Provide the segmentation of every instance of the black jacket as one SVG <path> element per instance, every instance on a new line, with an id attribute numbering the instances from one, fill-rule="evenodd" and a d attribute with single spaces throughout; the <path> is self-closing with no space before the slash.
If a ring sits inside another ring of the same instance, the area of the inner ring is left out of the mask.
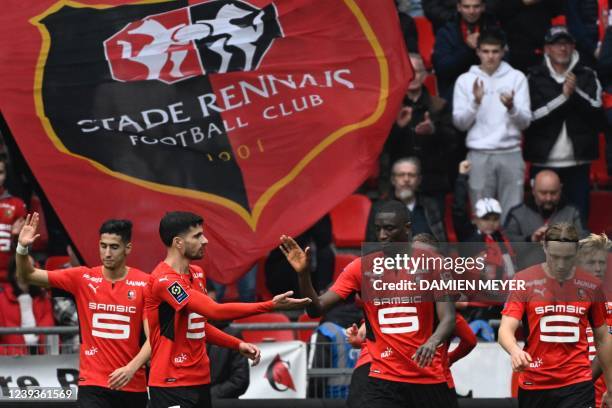
<path id="1" fill-rule="evenodd" d="M 515 68 L 525 72 L 528 68 L 541 62 L 545 35 L 551 24 L 551 19 L 563 12 L 565 8 L 565 1 L 559 0 L 542 0 L 537 4 L 529 6 L 525 5 L 522 0 L 489 0 L 487 10 L 496 15 L 507 35 L 509 50 L 509 62 Z"/>
<path id="2" fill-rule="evenodd" d="M 453 90 L 455 82 L 460 75 L 468 71 L 472 65 L 479 65 L 480 61 L 476 54 L 475 50 L 471 49 L 464 41 L 460 26 L 460 16 L 455 12 L 455 18 L 437 31 L 434 49 L 432 57 L 432 62 L 436 73 L 440 97 L 441 96 L 448 101 L 453 101 Z M 479 25 L 481 31 L 487 28 L 498 26 L 497 22 L 491 15 L 483 15 L 480 20 Z"/>
<path id="3" fill-rule="evenodd" d="M 425 194 L 445 193 L 450 191 L 449 174 L 449 169 L 446 165 L 449 161 L 449 155 L 459 147 L 461 140 L 459 135 L 452 123 L 452 114 L 446 101 L 441 98 L 430 95 L 425 87 L 421 96 L 416 102 L 406 98 L 403 105 L 413 107 L 412 120 L 404 129 L 394 124 L 384 148 L 380 176 L 381 180 L 390 180 L 390 167 L 398 159 L 411 156 L 417 156 L 422 161 L 422 180 L 420 191 Z M 433 135 L 417 135 L 414 130 L 417 125 L 424 120 L 427 111 L 436 129 Z"/>
<path id="4" fill-rule="evenodd" d="M 524 159 L 537 163 L 545 163 L 560 133 L 565 121 L 568 135 L 573 145 L 575 160 L 594 160 L 598 158 L 598 134 L 602 126 L 601 91 L 595 71 L 578 63 L 572 71 L 577 76 L 577 90 L 567 99 L 562 95 L 563 84 L 558 83 L 551 75 L 546 63 L 530 69 L 528 77 L 533 117 L 531 125 L 525 132 Z"/>
<path id="5" fill-rule="evenodd" d="M 213 345 L 207 343 L 206 347 L 210 361 L 211 383 L 211 396 L 213 399 L 232 398 L 237 398 L 246 392 L 250 381 L 249 367 L 248 360 L 237 351 L 230 349 Z M 232 335 L 237 336 L 238 332 L 227 327 L 224 331 Z"/>

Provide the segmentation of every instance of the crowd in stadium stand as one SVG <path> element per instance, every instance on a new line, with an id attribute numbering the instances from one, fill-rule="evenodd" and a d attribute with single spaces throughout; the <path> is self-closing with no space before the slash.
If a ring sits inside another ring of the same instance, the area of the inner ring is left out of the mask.
<path id="1" fill-rule="evenodd" d="M 612 234 L 612 222 L 596 207 L 608 211 L 612 201 L 612 166 L 612 144 L 612 25 L 608 8 L 612 2 L 593 0 L 397 0 L 400 24 L 415 74 L 383 148 L 376 173 L 355 192 L 373 201 L 369 213 L 360 212 L 364 241 L 377 241 L 372 219 L 380 206 L 391 198 L 403 202 L 410 211 L 413 235 L 428 234 L 437 243 L 452 241 L 482 243 L 499 269 L 494 274 L 508 276 L 508 270 L 517 271 L 534 260 L 528 249 L 512 247 L 512 243 L 541 242 L 547 225 L 558 222 L 572 223 L 583 238 L 590 232 Z M 79 256 L 71 247 L 69 238 L 12 140 L 5 138 L 3 155 L 11 158 L 0 162 L 0 326 L 22 326 L 78 325 L 74 302 L 66 292 L 29 287 L 17 280 L 10 259 L 26 211 L 42 211 L 45 223 L 32 260 L 52 269 L 79 265 Z M 280 250 L 272 250 L 269 256 L 253 265 L 236 285 L 225 286 L 210 281 L 219 300 L 253 301 L 298 288 L 297 278 Z M 328 288 L 339 268 L 339 255 L 349 252 L 335 243 L 333 219 L 327 215 L 296 239 L 301 247 L 311 246 L 314 253 L 314 285 L 318 293 Z M 496 340 L 488 319 L 499 319 L 501 308 L 467 307 L 463 312 L 481 341 Z M 46 339 L 36 335 L 0 336 L 0 354 L 36 354 Z M 235 397 L 247 389 L 244 383 L 218 386 L 218 395 Z M 218 358 L 247 372 L 245 358 L 228 354 Z M 61 340 L 66 352 L 72 352 L 79 339 L 69 335 Z M 340 384 L 333 392 L 345 393 L 346 384 Z M 359 245 L 352 245 L 352 254 L 359 254 Z M 327 321 L 351 322 L 332 316 Z M 318 336 L 332 335 L 321 329 Z M 596 188 L 597 202 L 592 197 Z"/>

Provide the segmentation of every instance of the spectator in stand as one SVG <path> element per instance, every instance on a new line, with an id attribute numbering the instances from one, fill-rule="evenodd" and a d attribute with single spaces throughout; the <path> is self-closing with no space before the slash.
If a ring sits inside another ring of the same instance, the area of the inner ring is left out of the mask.
<path id="1" fill-rule="evenodd" d="M 20 198 L 12 196 L 4 187 L 7 177 L 8 159 L 3 154 L 0 158 L 0 282 L 7 282 L 9 260 L 14 250 L 14 242 L 23 224 L 27 210 L 24 203 Z"/>
<path id="2" fill-rule="evenodd" d="M 549 225 L 564 222 L 572 224 L 576 229 L 581 237 L 587 234 L 583 228 L 579 211 L 574 207 L 565 203 L 562 199 L 562 185 L 558 176 L 554 171 L 544 170 L 537 174 L 533 183 L 532 195 L 526 198 L 525 202 L 511 210 L 505 224 L 506 231 L 512 243 L 533 242 L 541 242 Z M 518 260 L 521 268 L 543 260 L 543 255 L 540 246 L 515 246 Z"/>
<path id="3" fill-rule="evenodd" d="M 488 4 L 488 10 L 498 18 L 504 31 L 507 33 L 509 49 L 509 63 L 514 67 L 524 72 L 530 67 L 541 63 L 543 51 L 545 33 L 551 26 L 551 20 L 564 11 L 565 1 L 561 0 L 490 0 Z"/>
<path id="4" fill-rule="evenodd" d="M 424 80 L 427 75 L 423 60 L 419 54 L 410 53 L 410 58 L 415 74 L 414 79 L 410 84 L 401 109 L 387 141 L 381 159 L 380 180 L 389 180 L 390 165 L 403 157 L 413 156 L 418 157 L 423 165 L 420 192 L 425 195 L 434 199 L 438 206 L 439 213 L 444 215 L 445 196 L 450 190 L 449 172 L 446 165 L 450 160 L 451 153 L 459 147 L 459 136 L 452 123 L 452 114 L 446 101 L 436 96 L 431 95 L 423 84 Z"/>
<path id="5" fill-rule="evenodd" d="M 521 132 L 529 126 L 531 118 L 529 91 L 526 77 L 501 59 L 504 57 L 505 40 L 499 28 L 479 34 L 477 51 L 481 64 L 472 66 L 469 71 L 461 75 L 455 84 L 453 108 L 453 120 L 458 129 L 467 132 L 466 144 L 469 151 L 467 157 L 473 169 L 469 182 L 471 203 L 476 203 L 480 198 L 493 197 L 499 200 L 503 209 L 502 222 L 505 220 L 508 210 L 523 201 L 523 184 L 525 165 L 521 153 Z"/>
<path id="6" fill-rule="evenodd" d="M 578 209 L 565 203 L 562 199 L 562 184 L 557 174 L 549 170 L 543 170 L 534 178 L 532 195 L 526 198 L 525 202 L 511 210 L 505 225 L 506 231 L 512 242 L 541 242 L 548 225 L 563 222 L 573 224 L 581 237 L 585 235 Z"/>
<path id="7" fill-rule="evenodd" d="M 437 78 L 439 93 L 446 100 L 452 102 L 455 82 L 459 76 L 469 70 L 472 65 L 476 65 L 480 62 L 476 52 L 478 40 L 481 32 L 498 25 L 493 17 L 485 13 L 485 0 L 450 0 L 453 5 L 451 18 L 441 26 L 437 32 L 432 60 Z"/>
<path id="8" fill-rule="evenodd" d="M 514 252 L 508 239 L 501 226 L 500 220 L 502 209 L 498 201 L 492 198 L 480 198 L 474 206 L 473 221 L 469 218 L 467 205 L 468 199 L 468 182 L 471 165 L 468 161 L 462 161 L 459 166 L 459 175 L 456 182 L 452 213 L 453 223 L 459 242 L 482 243 L 482 246 L 478 245 L 462 246 L 459 253 L 465 257 L 484 252 L 486 256 L 487 270 L 487 277 L 491 279 L 504 279 L 511 278 L 515 272 Z"/>
<path id="9" fill-rule="evenodd" d="M 417 157 L 410 157 L 397 160 L 393 165 L 391 170 L 392 200 L 397 200 L 403 203 L 407 207 L 411 220 L 411 230 L 413 234 L 428 233 L 432 235 L 440 242 L 446 242 L 446 233 L 444 228 L 443 219 L 439 211 L 435 200 L 419 192 L 419 188 L 422 180 L 421 163 Z M 366 242 L 377 242 L 377 237 L 375 227 L 375 215 L 387 200 L 381 200 L 373 204 L 368 220 L 366 235 Z"/>
<path id="10" fill-rule="evenodd" d="M 532 176 L 544 169 L 551 169 L 559 174 L 567 199 L 580 211 L 583 225 L 587 223 L 589 207 L 589 184 L 590 162 L 598 158 L 598 134 L 602 126 L 602 110 L 601 87 L 595 71 L 581 64 L 579 55 L 575 48 L 575 40 L 564 25 L 551 28 L 546 35 L 545 58 L 544 63 L 529 70 L 529 84 L 533 114 L 532 124 L 526 132 L 524 149 L 525 159 L 532 162 L 531 172 Z"/>
<path id="11" fill-rule="evenodd" d="M 13 257 L 9 261 L 8 282 L 0 285 L 0 327 L 17 327 L 26 328 L 55 326 L 50 295 L 46 290 L 36 286 L 29 285 L 16 276 L 16 264 Z M 12 334 L 10 335 L 0 335 L 0 355 L 45 354 L 46 339 L 44 335 L 30 334 Z M 30 256 L 29 261 L 34 265 L 34 259 Z"/>
<path id="12" fill-rule="evenodd" d="M 567 28 L 576 40 L 576 47 L 580 54 L 582 63 L 594 69 L 599 52 L 598 42 L 599 40 L 599 29 L 598 25 L 599 21 L 599 7 L 598 0 L 567 0 L 567 8 L 566 12 L 567 20 Z"/>
<path id="13" fill-rule="evenodd" d="M 210 391 L 212 399 L 236 399 L 245 393 L 249 386 L 250 378 L 248 359 L 235 350 L 218 346 L 207 342 L 206 347 L 210 362 L 211 387 Z M 230 328 L 228 322 L 214 322 L 214 326 L 228 334 L 240 339 L 242 338 L 238 330 Z"/>
<path id="14" fill-rule="evenodd" d="M 610 13 L 608 9 L 603 11 L 604 17 L 601 23 L 605 25 L 605 32 L 600 49 L 598 65 L 598 71 L 603 87 L 603 93 L 602 97 L 604 110 L 606 119 L 606 156 L 608 175 L 612 176 L 612 27 L 609 22 Z M 612 5 L 611 0 L 608 5 Z"/>

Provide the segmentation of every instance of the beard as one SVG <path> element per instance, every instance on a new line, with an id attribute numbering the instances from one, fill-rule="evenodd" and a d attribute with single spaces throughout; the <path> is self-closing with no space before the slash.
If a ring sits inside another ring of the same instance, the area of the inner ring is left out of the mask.
<path id="1" fill-rule="evenodd" d="M 185 257 L 190 260 L 199 260 L 203 258 L 203 250 L 197 250 L 195 251 L 185 252 Z"/>
<path id="2" fill-rule="evenodd" d="M 396 189 L 396 196 L 399 200 L 404 202 L 410 200 L 412 200 L 415 196 L 415 191 L 411 188 L 405 188 L 399 189 L 400 188 Z"/>

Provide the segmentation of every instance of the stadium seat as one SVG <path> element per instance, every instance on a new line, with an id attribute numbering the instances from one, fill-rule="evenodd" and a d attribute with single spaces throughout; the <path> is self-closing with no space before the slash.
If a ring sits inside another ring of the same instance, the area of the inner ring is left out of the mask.
<path id="1" fill-rule="evenodd" d="M 251 331 L 247 330 L 242 330 L 242 336 L 245 342 L 258 343 L 268 341 L 290 341 L 295 340 L 295 336 L 293 330 L 255 330 Z M 257 315 L 235 320 L 234 323 L 290 323 L 289 317 L 281 313 L 263 313 Z"/>
<path id="2" fill-rule="evenodd" d="M 563 25 L 567 25 L 567 20 L 565 15 L 561 14 L 552 19 L 551 20 L 551 24 L 552 26 Z"/>
<path id="3" fill-rule="evenodd" d="M 591 183 L 597 188 L 612 185 L 612 178 L 608 174 L 608 168 L 606 160 L 606 143 L 605 136 L 603 133 L 599 135 L 599 158 L 591 163 L 590 175 Z"/>
<path id="4" fill-rule="evenodd" d="M 427 89 L 429 91 L 430 95 L 436 96 L 438 95 L 437 80 L 436 76 L 433 74 L 428 74 L 424 81 L 424 85 Z"/>
<path id="5" fill-rule="evenodd" d="M 297 334 L 298 340 L 308 343 L 315 329 L 306 329 L 304 330 L 297 330 Z M 301 323 L 314 322 L 319 322 L 321 319 L 321 317 L 313 318 L 309 317 L 308 314 L 304 313 L 298 317 L 297 322 Z"/>
<path id="6" fill-rule="evenodd" d="M 330 214 L 332 225 L 332 232 L 334 243 L 338 248 L 360 248 L 362 243 L 365 239 L 366 227 L 371 206 L 371 202 L 366 196 L 358 194 L 353 194 L 345 199 L 333 209 L 331 210 Z"/>
<path id="7" fill-rule="evenodd" d="M 49 257 L 48 257 L 45 263 L 45 269 L 47 270 L 51 270 L 64 269 L 68 267 L 69 267 L 70 258 L 67 256 L 51 256 Z"/>
<path id="8" fill-rule="evenodd" d="M 432 68 L 432 55 L 435 41 L 435 37 L 432 25 L 426 17 L 422 16 L 414 17 L 418 35 L 418 44 L 419 52 L 423 58 L 425 65 L 426 69 L 429 70 Z"/>
<path id="9" fill-rule="evenodd" d="M 340 253 L 335 255 L 334 272 L 332 281 L 336 281 L 341 272 L 343 271 L 346 266 L 358 257 L 357 255 L 353 254 Z"/>
<path id="10" fill-rule="evenodd" d="M 588 227 L 591 232 L 599 234 L 603 232 L 607 233 L 610 236 L 612 236 L 612 211 L 609 209 L 612 208 L 612 192 L 608 191 L 592 191 L 590 194 L 590 211 Z"/>

